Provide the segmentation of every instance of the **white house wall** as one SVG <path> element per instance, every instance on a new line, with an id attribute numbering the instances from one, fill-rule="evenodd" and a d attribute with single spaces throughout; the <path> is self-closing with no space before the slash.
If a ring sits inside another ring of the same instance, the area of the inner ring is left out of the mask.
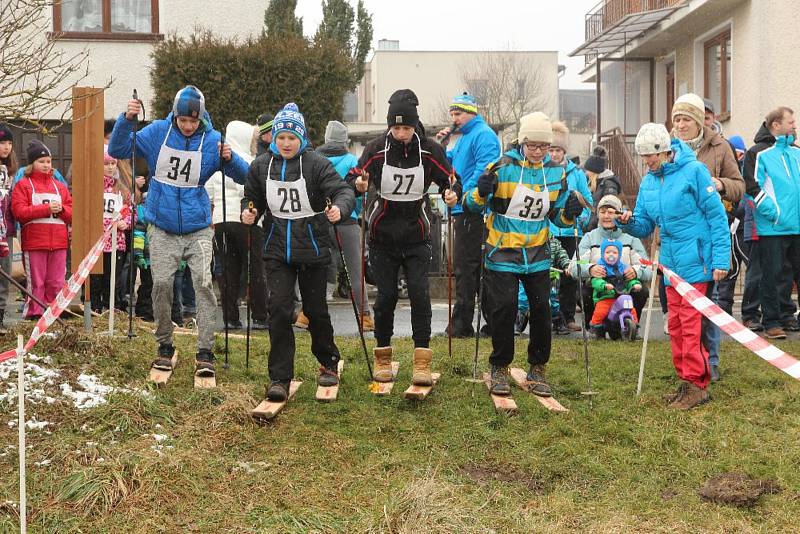
<path id="1" fill-rule="evenodd" d="M 150 84 L 151 54 L 153 43 L 136 41 L 127 42 L 113 41 L 70 41 L 62 40 L 55 43 L 55 48 L 71 55 L 87 49 L 89 53 L 88 59 L 89 75 L 79 82 L 82 86 L 103 86 L 113 77 L 113 85 L 105 92 L 105 118 L 114 118 L 122 111 L 134 88 L 136 88 L 148 111 L 152 108 L 153 91 Z M 238 0 L 234 2 L 223 2 L 204 0 L 161 0 L 159 11 L 160 34 L 167 35 L 189 36 L 196 27 L 211 27 L 215 36 L 245 40 L 249 36 L 257 36 L 263 30 L 263 17 L 266 4 L 263 0 Z M 43 118 L 56 119 L 62 115 L 60 110 Z M 52 10 L 47 8 L 46 12 L 52 28 Z M 74 81 L 64 86 L 70 87 Z"/>

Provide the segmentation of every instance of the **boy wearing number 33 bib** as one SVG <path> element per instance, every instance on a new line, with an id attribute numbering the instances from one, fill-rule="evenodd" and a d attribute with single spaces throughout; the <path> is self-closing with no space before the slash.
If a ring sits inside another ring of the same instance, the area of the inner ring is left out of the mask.
<path id="1" fill-rule="evenodd" d="M 390 98 L 387 121 L 389 127 L 386 133 L 368 143 L 360 157 L 358 167 L 351 172 L 348 178 L 360 193 L 373 189 L 369 194 L 375 201 L 368 211 L 370 263 L 378 291 L 374 307 L 375 337 L 376 341 L 374 379 L 381 382 L 393 381 L 391 337 L 393 333 L 394 313 L 398 298 L 397 282 L 400 266 L 405 270 L 411 307 L 412 334 L 414 346 L 412 383 L 422 386 L 432 386 L 431 366 L 432 352 L 429 348 L 432 315 L 428 279 L 431 251 L 429 220 L 424 211 L 429 186 L 435 182 L 446 203 L 451 207 L 456 204 L 461 193 L 461 185 L 453 172 L 442 147 L 426 136 L 417 114 L 418 99 L 410 89 L 397 90 Z"/>
<path id="2" fill-rule="evenodd" d="M 549 149 L 553 135 L 549 118 L 540 111 L 522 117 L 516 147 L 507 152 L 478 178 L 477 186 L 466 193 L 464 203 L 469 210 L 487 213 L 487 235 L 485 244 L 483 305 L 492 332 L 491 377 L 491 392 L 498 395 L 509 395 L 508 367 L 514 358 L 514 326 L 517 312 L 518 282 L 522 284 L 530 305 L 530 336 L 528 352 L 530 391 L 541 396 L 552 396 L 552 391 L 545 379 L 545 365 L 549 361 L 551 346 L 551 313 L 549 304 L 551 255 L 549 244 L 549 222 L 561 227 L 573 226 L 583 207 L 577 194 L 568 190 L 564 166 L 550 164 Z"/>
<path id="3" fill-rule="evenodd" d="M 279 402 L 287 400 L 290 382 L 294 375 L 295 340 L 292 324 L 293 301 L 295 282 L 299 284 L 304 313 L 308 318 L 312 352 L 321 365 L 319 386 L 332 386 L 338 384 L 338 362 L 341 356 L 333 338 L 333 329 L 326 301 L 327 267 L 331 260 L 330 254 L 329 225 L 337 223 L 345 213 L 348 217 L 356 205 L 352 187 L 343 181 L 327 158 L 308 149 L 307 133 L 303 116 L 295 103 L 289 103 L 275 116 L 272 128 L 273 138 L 268 151 L 255 159 L 251 165 L 242 202 L 241 221 L 247 225 L 254 224 L 262 215 L 265 238 L 264 261 L 269 283 L 270 350 L 268 364 L 270 383 L 266 393 L 269 400 Z M 326 209 L 328 198 L 333 205 Z"/>
<path id="4" fill-rule="evenodd" d="M 173 324 L 171 320 L 174 275 L 182 261 L 186 261 L 191 270 L 197 301 L 198 340 L 197 370 L 207 375 L 214 375 L 214 356 L 212 352 L 216 314 L 216 300 L 213 290 L 210 266 L 212 258 L 211 204 L 203 184 L 220 168 L 220 157 L 225 163 L 225 175 L 243 185 L 249 166 L 225 144 L 221 145 L 221 134 L 214 129 L 206 109 L 204 95 L 192 85 L 183 88 L 176 95 L 171 113 L 165 119 L 154 121 L 136 134 L 137 155 L 145 158 L 151 174 L 145 208 L 153 283 L 152 298 L 157 340 L 159 344 L 158 357 L 153 363 L 153 368 L 171 370 Z M 134 120 L 141 111 L 140 101 L 132 100 L 116 122 L 109 141 L 108 154 L 119 159 L 131 157 Z"/>

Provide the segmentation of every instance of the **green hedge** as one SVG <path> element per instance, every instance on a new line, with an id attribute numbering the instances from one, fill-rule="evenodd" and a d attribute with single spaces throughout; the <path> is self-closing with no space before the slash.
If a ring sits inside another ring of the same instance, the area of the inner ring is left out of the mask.
<path id="1" fill-rule="evenodd" d="M 272 39 L 265 37 L 239 42 L 217 38 L 209 32 L 200 32 L 188 38 L 169 37 L 157 45 L 152 54 L 154 61 L 151 80 L 155 96 L 153 118 L 162 118 L 170 112 L 176 92 L 187 84 L 195 85 L 204 93 L 208 111 L 216 128 L 222 130 L 230 120 L 240 120 L 253 123 L 262 112 L 276 113 L 286 102 L 296 102 L 305 116 L 310 138 L 316 145 L 322 142 L 327 121 L 342 118 L 343 98 L 351 83 L 351 62 L 331 43 L 311 43 L 301 38 Z"/>

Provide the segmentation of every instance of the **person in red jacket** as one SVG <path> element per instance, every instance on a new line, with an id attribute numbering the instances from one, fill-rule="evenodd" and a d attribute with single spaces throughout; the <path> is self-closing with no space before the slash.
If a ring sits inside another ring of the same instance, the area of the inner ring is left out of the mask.
<path id="1" fill-rule="evenodd" d="M 72 198 L 66 186 L 54 179 L 50 150 L 38 140 L 33 140 L 27 148 L 27 160 L 29 164 L 25 169 L 23 177 L 14 188 L 12 194 L 12 212 L 16 220 L 22 227 L 21 244 L 29 291 L 42 302 L 51 303 L 64 285 L 69 234 L 68 226 L 72 219 Z M 24 318 L 35 319 L 41 316 L 45 310 L 28 298 L 25 303 L 23 314 Z"/>

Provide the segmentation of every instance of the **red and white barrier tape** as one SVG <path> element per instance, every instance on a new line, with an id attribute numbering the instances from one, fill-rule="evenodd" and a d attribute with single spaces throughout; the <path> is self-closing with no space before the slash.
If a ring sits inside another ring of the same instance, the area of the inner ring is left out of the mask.
<path id="1" fill-rule="evenodd" d="M 698 311 L 735 340 L 769 363 L 795 379 L 800 379 L 800 361 L 765 340 L 737 321 L 704 295 L 670 269 L 661 264 L 655 266 L 663 272 L 677 292 Z M 652 262 L 642 260 L 642 264 L 653 265 Z"/>
<path id="2" fill-rule="evenodd" d="M 35 345 L 51 324 L 55 322 L 64 310 L 68 307 L 74 296 L 80 292 L 82 285 L 89 275 L 91 270 L 103 252 L 105 238 L 112 232 L 113 223 L 93 246 L 53 301 L 38 320 L 24 348 L 24 353 Z M 16 357 L 16 348 L 0 353 L 0 363 L 9 359 Z M 126 217 L 125 207 L 117 217 Z"/>

